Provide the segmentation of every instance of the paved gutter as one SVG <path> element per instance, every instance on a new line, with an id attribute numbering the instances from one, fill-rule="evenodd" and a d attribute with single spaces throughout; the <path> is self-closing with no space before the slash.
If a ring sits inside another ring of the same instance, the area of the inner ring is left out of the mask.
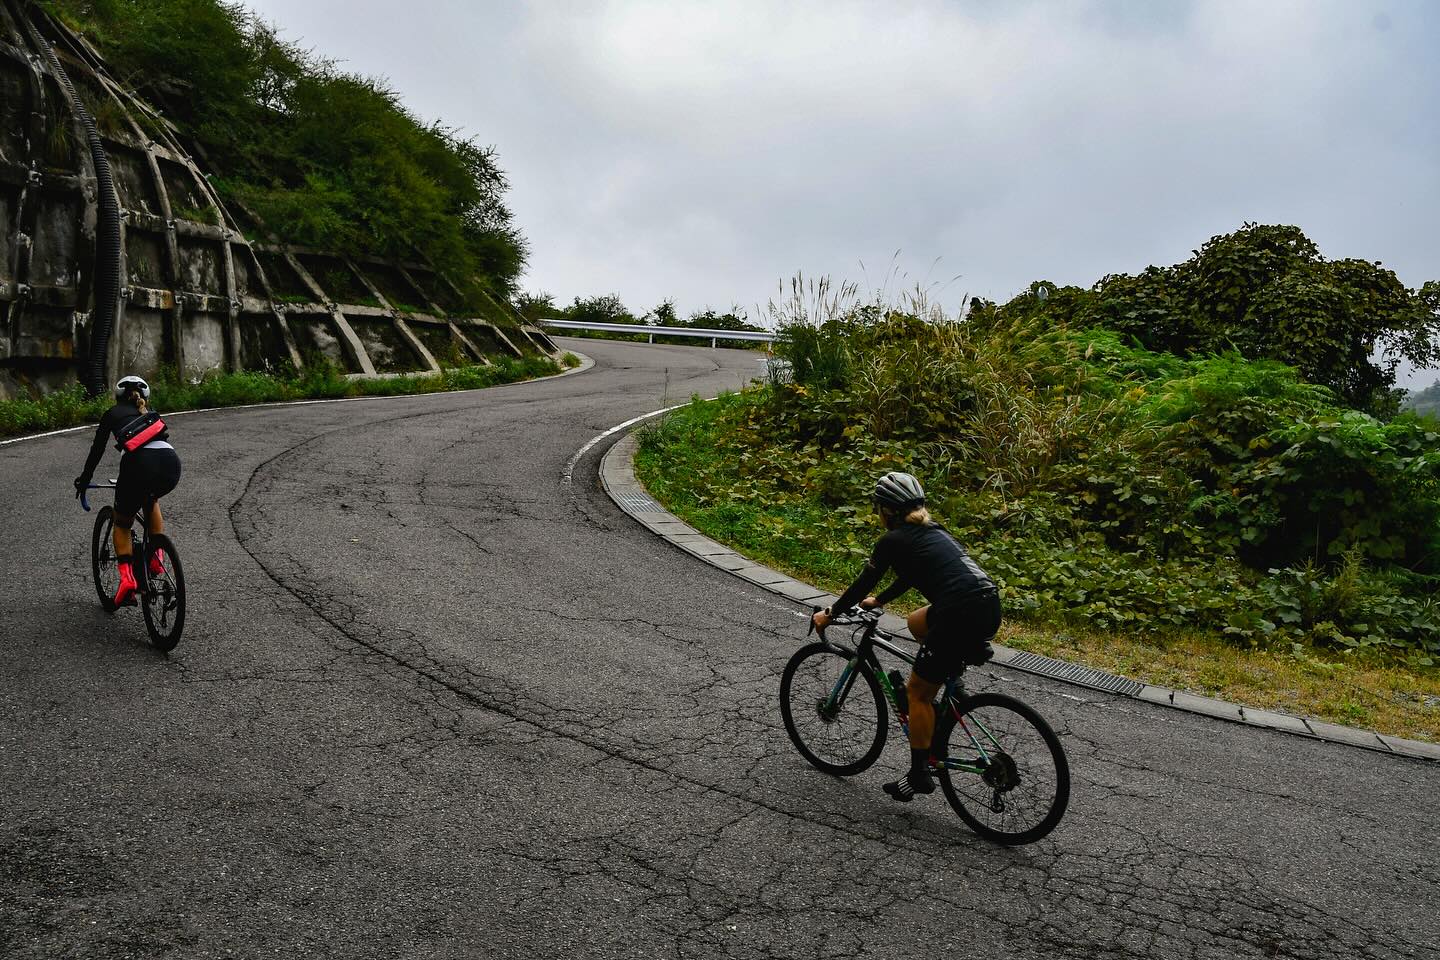
<path id="1" fill-rule="evenodd" d="M 1440 745 L 1411 740 L 1241 705 L 1120 677 L 1090 668 L 995 644 L 996 653 L 992 664 L 1196 714 L 1408 758 L 1440 762 Z M 671 513 L 651 497 L 635 477 L 633 468 L 636 440 L 633 430 L 612 446 L 600 462 L 600 478 L 605 491 L 622 510 L 658 536 L 703 561 L 787 599 L 815 606 L 829 606 L 838 597 L 757 563 L 700 533 Z M 881 619 L 881 629 L 909 638 L 904 619 L 887 613 Z"/>

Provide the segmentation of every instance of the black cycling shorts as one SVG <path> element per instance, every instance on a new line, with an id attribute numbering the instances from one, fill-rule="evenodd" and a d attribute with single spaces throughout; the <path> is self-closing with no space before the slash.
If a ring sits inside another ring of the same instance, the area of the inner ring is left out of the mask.
<path id="1" fill-rule="evenodd" d="M 914 670 L 919 677 L 931 683 L 942 684 L 958 673 L 983 644 L 995 636 L 1001 621 L 1001 606 L 997 591 L 987 590 L 964 598 L 957 603 L 943 608 L 931 607 L 927 615 L 928 632 L 916 660 Z"/>
<path id="2" fill-rule="evenodd" d="M 181 476 L 181 464 L 175 449 L 160 447 L 144 447 L 136 451 L 125 454 L 121 459 L 114 501 L 116 513 L 125 516 L 134 516 L 152 499 L 164 496 L 175 488 Z"/>

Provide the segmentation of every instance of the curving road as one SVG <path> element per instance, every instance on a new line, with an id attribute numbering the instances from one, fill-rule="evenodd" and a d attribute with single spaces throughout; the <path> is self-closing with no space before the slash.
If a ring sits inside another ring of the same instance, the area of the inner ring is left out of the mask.
<path id="1" fill-rule="evenodd" d="M 1028 698 L 1063 731 L 1077 781 L 1068 817 L 1050 839 L 1029 848 L 1000 849 L 971 836 L 936 795 L 900 808 L 878 786 L 904 759 L 894 739 L 882 764 L 851 782 L 811 771 L 787 743 L 775 703 L 780 669 L 803 634 L 801 611 L 666 546 L 621 514 L 595 486 L 600 443 L 562 484 L 564 464 L 594 434 L 647 410 L 738 386 L 759 370 L 755 353 L 583 341 L 598 366 L 580 375 L 465 394 L 214 412 L 175 421 L 186 476 L 166 507 L 191 583 L 192 616 L 182 646 L 167 659 L 148 649 L 138 613 L 101 614 L 88 578 L 89 522 L 68 496 L 88 440 L 80 433 L 0 447 L 0 482 L 7 492 L 0 661 L 0 954 L 4 957 L 1135 957 L 1435 957 L 1440 939 L 1440 766 L 1246 728 L 992 669 L 979 681 Z"/>

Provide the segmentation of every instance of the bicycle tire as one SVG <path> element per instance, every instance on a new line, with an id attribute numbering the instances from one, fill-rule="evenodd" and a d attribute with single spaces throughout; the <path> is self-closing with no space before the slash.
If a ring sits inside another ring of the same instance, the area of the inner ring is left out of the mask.
<path id="1" fill-rule="evenodd" d="M 185 622 L 185 585 L 182 565 L 173 542 L 162 533 L 149 537 L 147 552 L 143 560 L 147 585 L 142 601 L 145 623 L 153 645 L 156 649 L 166 652 L 173 650 L 181 638 Z M 163 551 L 164 574 L 156 575 L 149 573 L 150 558 L 158 551 Z"/>
<path id="2" fill-rule="evenodd" d="M 958 704 L 960 719 L 938 726 L 933 753 L 948 763 L 976 761 L 980 755 L 972 740 L 980 740 L 991 759 L 992 773 L 974 773 L 943 766 L 936 772 L 945 797 L 963 821 L 981 837 L 1006 845 L 1020 845 L 1034 842 L 1051 833 L 1064 815 L 1070 795 L 1070 772 L 1063 746 L 1044 718 L 1028 704 L 1003 694 L 986 692 L 964 697 Z M 951 745 L 957 730 L 961 732 L 962 744 Z M 1018 814 L 1007 820 L 1005 813 Z M 1033 810 L 1035 817 L 1024 819 Z"/>
<path id="3" fill-rule="evenodd" d="M 108 613 L 117 610 L 113 600 L 119 585 L 119 573 L 113 543 L 113 508 L 105 505 L 97 514 L 92 531 L 92 577 L 102 608 Z"/>
<path id="4" fill-rule="evenodd" d="M 787 734 L 801 755 L 813 766 L 831 775 L 850 776 L 865 770 L 878 759 L 883 749 L 888 728 L 888 708 L 870 664 L 858 663 L 858 685 L 853 677 L 839 710 L 827 716 L 823 707 L 852 657 L 825 643 L 813 643 L 800 648 L 792 657 L 782 672 L 780 691 L 781 712 Z M 854 748 L 850 753 L 827 755 L 827 740 L 836 749 Z M 841 725 L 852 718 L 854 722 L 842 729 Z"/>

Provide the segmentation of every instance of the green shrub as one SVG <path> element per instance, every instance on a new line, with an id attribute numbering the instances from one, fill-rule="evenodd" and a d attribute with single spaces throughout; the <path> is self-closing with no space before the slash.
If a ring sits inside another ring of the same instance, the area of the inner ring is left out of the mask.
<path id="1" fill-rule="evenodd" d="M 1002 583 L 1007 607 L 1018 614 L 1103 628 L 1206 629 L 1246 644 L 1303 644 L 1429 655 L 1439 636 L 1433 600 L 1440 533 L 1439 436 L 1415 416 L 1384 422 L 1344 407 L 1331 389 L 1304 381 L 1289 365 L 1231 354 L 1194 360 L 1149 352 L 1115 331 L 1054 325 L 1044 301 L 981 307 L 967 321 L 935 323 L 872 304 L 788 328 L 776 352 L 790 363 L 791 375 L 705 409 L 692 407 L 645 439 L 650 475 L 707 531 L 797 571 L 819 570 L 839 583 L 851 578 L 879 531 L 865 506 L 874 476 L 895 468 L 916 473 L 925 483 L 933 510 Z M 1316 596 L 1298 594 L 1303 579 Z M 1072 315 L 1084 298 L 1070 295 Z"/>

